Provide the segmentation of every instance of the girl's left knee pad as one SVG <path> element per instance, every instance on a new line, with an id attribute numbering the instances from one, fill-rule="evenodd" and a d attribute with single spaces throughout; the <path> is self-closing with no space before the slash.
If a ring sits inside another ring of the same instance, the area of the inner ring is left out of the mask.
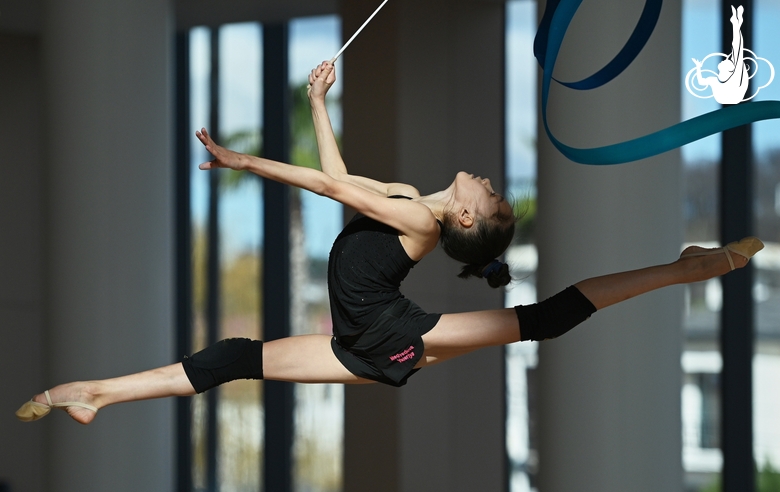
<path id="1" fill-rule="evenodd" d="M 530 305 L 514 307 L 519 321 L 521 336 L 521 341 L 530 340 L 544 340 L 559 337 L 590 317 L 596 310 L 595 306 L 573 285 L 563 291 L 541 302 Z"/>

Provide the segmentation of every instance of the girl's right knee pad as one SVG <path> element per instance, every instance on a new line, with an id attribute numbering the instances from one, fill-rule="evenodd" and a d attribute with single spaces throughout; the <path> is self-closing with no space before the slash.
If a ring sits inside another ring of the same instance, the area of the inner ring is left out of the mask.
<path id="1" fill-rule="evenodd" d="M 238 379 L 263 379 L 263 372 L 262 341 L 243 338 L 230 338 L 218 342 L 188 357 L 186 355 L 182 363 L 186 374 L 196 392 L 200 393 L 224 383 Z"/>

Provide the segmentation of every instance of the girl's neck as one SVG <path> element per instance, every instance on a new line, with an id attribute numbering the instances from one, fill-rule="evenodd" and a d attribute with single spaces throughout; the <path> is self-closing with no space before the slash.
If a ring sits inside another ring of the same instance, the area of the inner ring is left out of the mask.
<path id="1" fill-rule="evenodd" d="M 450 207 L 453 199 L 453 195 L 452 190 L 448 189 L 442 190 L 429 195 L 421 196 L 415 199 L 415 200 L 429 208 L 433 214 L 438 220 L 443 221 L 446 210 Z"/>

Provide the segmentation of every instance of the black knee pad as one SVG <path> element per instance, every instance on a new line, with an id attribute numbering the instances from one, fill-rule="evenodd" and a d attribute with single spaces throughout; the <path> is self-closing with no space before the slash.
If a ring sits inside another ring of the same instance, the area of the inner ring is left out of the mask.
<path id="1" fill-rule="evenodd" d="M 262 341 L 243 338 L 230 338 L 218 342 L 184 359 L 182 363 L 186 374 L 198 394 L 224 383 L 238 379 L 263 379 Z"/>
<path id="2" fill-rule="evenodd" d="M 535 340 L 539 341 L 559 337 L 591 316 L 596 310 L 595 306 L 573 285 L 563 291 L 541 302 L 531 305 L 514 307 L 519 321 L 521 336 L 521 341 L 530 340 Z"/>

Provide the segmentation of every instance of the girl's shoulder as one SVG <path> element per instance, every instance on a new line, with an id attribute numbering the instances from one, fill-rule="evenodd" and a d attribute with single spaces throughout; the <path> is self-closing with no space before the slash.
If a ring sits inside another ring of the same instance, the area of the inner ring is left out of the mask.
<path id="1" fill-rule="evenodd" d="M 421 207 L 420 212 L 415 221 L 416 223 L 414 228 L 405 234 L 399 230 L 399 241 L 409 257 L 415 261 L 419 261 L 436 247 L 439 241 L 441 231 L 439 222 L 427 207 L 416 202 L 411 202 Z"/>
<path id="2" fill-rule="evenodd" d="M 420 197 L 420 193 L 415 187 L 408 184 L 400 183 L 389 183 L 387 186 L 387 197 L 407 197 L 412 199 Z"/>

